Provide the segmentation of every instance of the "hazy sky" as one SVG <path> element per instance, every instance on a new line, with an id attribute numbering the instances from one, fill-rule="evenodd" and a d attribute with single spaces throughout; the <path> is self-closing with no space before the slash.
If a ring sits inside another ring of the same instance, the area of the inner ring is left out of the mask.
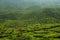
<path id="1" fill-rule="evenodd" d="M 30 3 L 34 2 L 39 3 L 47 3 L 47 4 L 51 3 L 55 4 L 54 3 L 60 4 L 60 0 L 0 0 L 1 3 L 6 2 L 10 3 L 8 2 L 13 3 L 25 3 L 23 2 Z"/>
<path id="2" fill-rule="evenodd" d="M 24 7 L 36 5 L 43 6 L 41 5 L 46 6 L 51 6 L 49 5 L 56 6 L 60 6 L 60 0 L 0 0 L 0 6 L 3 6 L 1 5 L 6 6 L 10 6 L 17 7 L 15 6 L 20 7 Z"/>

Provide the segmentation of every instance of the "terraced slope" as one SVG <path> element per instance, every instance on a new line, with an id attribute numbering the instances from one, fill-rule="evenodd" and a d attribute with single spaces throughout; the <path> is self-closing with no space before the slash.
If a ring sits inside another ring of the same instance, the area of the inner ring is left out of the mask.
<path id="1" fill-rule="evenodd" d="M 34 23 L 22 21 L 17 20 L 19 21 L 15 20 L 7 20 L 1 23 L 0 21 L 0 40 L 60 40 L 60 23 L 59 23 L 53 24 L 55 23 L 51 24 L 46 24 Z"/>
<path id="2" fill-rule="evenodd" d="M 30 29 L 26 30 L 21 30 L 24 31 L 28 31 L 26 33 L 31 34 L 29 35 L 34 36 L 32 37 L 36 40 L 60 40 L 60 25 L 52 24 L 54 25 L 48 24 L 46 25 L 42 26 L 44 25 L 36 25 L 32 26 L 35 28 L 32 28 L 29 30 Z M 31 40 L 33 40 L 32 38 Z M 41 27 L 41 28 L 40 29 L 40 27 Z M 26 35 L 27 35 L 28 34 L 26 34 Z"/>

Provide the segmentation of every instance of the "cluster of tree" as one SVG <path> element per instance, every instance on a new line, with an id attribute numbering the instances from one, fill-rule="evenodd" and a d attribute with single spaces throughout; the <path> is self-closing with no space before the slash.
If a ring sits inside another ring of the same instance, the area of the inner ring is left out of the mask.
<path id="1" fill-rule="evenodd" d="M 42 20 L 44 21 L 45 20 L 50 20 L 54 22 L 55 21 L 57 21 L 57 23 L 60 19 L 60 8 L 41 8 L 37 10 L 33 10 L 28 12 L 28 10 L 27 10 L 20 12 L 17 11 L 12 13 L 13 12 L 8 13 L 10 12 L 4 13 L 6 12 L 0 12 L 0 19 L 7 20 L 29 20 L 34 21 L 32 20 L 40 22 L 38 21 Z"/>

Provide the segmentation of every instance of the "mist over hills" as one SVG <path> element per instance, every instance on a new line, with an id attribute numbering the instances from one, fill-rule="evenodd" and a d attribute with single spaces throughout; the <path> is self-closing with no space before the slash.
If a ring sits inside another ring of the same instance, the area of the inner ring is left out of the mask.
<path id="1" fill-rule="evenodd" d="M 43 7 L 60 7 L 60 0 L 0 0 L 0 9 L 8 9 L 19 10 L 23 10 L 21 9 L 25 10 L 24 9 L 33 7 L 34 8 L 36 6 Z M 38 8 L 39 7 L 37 7 L 37 8 Z"/>
<path id="2" fill-rule="evenodd" d="M 24 19 L 28 20 L 32 19 L 30 20 L 36 20 L 37 19 L 38 20 L 48 18 L 55 18 L 53 19 L 57 18 L 55 19 L 60 19 L 60 13 L 59 9 L 60 11 L 59 5 L 60 7 L 60 0 L 0 0 L 0 18 L 3 19 L 18 19 L 22 20 L 20 19 L 26 20 Z"/>

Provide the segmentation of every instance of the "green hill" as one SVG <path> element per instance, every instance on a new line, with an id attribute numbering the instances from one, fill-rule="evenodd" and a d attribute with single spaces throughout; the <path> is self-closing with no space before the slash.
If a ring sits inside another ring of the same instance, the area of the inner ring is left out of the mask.
<path id="1" fill-rule="evenodd" d="M 45 0 L 47 1 L 43 0 L 0 0 L 0 40 L 60 40 L 60 6 L 59 3 L 60 5 L 60 0 Z"/>

